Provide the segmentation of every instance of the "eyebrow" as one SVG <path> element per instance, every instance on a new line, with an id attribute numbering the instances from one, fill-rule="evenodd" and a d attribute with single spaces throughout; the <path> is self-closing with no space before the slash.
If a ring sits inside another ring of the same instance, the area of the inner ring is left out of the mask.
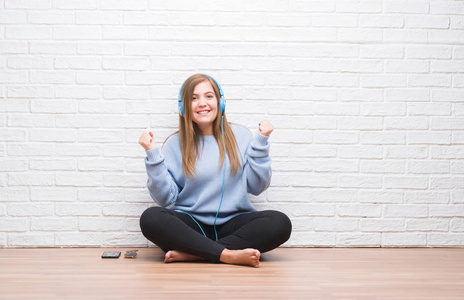
<path id="1" fill-rule="evenodd" d="M 214 92 L 212 91 L 208 91 L 203 94 L 206 94 L 213 93 L 214 95 Z M 193 95 L 197 95 L 199 94 L 193 93 Z"/>

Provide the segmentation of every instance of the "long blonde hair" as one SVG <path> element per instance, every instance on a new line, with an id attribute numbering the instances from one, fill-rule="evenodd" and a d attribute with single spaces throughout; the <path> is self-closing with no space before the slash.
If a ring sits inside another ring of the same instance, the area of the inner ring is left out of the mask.
<path id="1" fill-rule="evenodd" d="M 192 113 L 191 104 L 193 97 L 194 88 L 201 82 L 208 81 L 213 88 L 218 104 L 217 114 L 216 118 L 213 122 L 213 134 L 220 150 L 219 168 L 224 163 L 225 155 L 223 147 L 221 127 L 221 113 L 223 116 L 223 126 L 225 147 L 228 155 L 231 168 L 231 174 L 236 174 L 240 166 L 240 161 L 235 137 L 226 117 L 225 112 L 222 114 L 219 106 L 220 93 L 217 84 L 208 76 L 201 74 L 195 74 L 188 78 L 185 82 L 182 88 L 181 97 L 184 109 L 184 116 L 179 116 L 179 128 L 180 144 L 182 152 L 182 163 L 183 173 L 188 177 L 194 177 L 196 173 L 195 163 L 200 154 L 200 130 L 197 125 L 192 119 Z"/>

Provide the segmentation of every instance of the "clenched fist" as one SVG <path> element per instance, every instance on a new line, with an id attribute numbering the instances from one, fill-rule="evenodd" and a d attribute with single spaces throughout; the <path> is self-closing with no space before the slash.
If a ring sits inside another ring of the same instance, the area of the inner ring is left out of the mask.
<path id="1" fill-rule="evenodd" d="M 153 137 L 153 133 L 148 131 L 144 131 L 146 132 L 143 132 L 139 140 L 139 144 L 146 150 L 150 150 L 156 148 L 156 144 Z"/>
<path id="2" fill-rule="evenodd" d="M 259 130 L 260 134 L 261 134 L 265 136 L 269 136 L 272 132 L 274 128 L 273 127 L 271 123 L 267 120 L 264 120 L 259 123 Z"/>

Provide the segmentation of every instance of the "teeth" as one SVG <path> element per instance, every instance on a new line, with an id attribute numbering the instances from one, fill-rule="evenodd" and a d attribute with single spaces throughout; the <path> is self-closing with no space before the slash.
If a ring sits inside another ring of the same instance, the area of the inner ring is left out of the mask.
<path id="1" fill-rule="evenodd" d="M 197 113 L 199 114 L 206 114 L 210 111 L 201 111 L 199 112 Z"/>

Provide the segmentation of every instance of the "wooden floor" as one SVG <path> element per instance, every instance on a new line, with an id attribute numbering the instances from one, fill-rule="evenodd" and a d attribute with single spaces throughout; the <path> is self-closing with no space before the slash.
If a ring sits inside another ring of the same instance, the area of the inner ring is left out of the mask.
<path id="1" fill-rule="evenodd" d="M 136 259 L 100 259 L 102 252 L 106 250 L 118 250 L 124 253 L 129 248 L 79 248 L 53 249 L 0 249 L 0 299 L 203 299 L 410 299 L 464 299 L 464 249 L 434 248 L 403 249 L 317 248 L 280 248 L 264 255 L 259 268 L 212 263 L 162 263 L 163 253 L 157 248 L 141 248 Z"/>

